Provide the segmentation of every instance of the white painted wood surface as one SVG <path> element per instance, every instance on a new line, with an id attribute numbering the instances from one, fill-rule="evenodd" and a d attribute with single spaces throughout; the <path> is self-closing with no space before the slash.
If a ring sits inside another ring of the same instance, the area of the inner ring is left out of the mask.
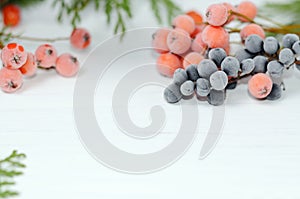
<path id="1" fill-rule="evenodd" d="M 0 93 L 0 157 L 8 155 L 14 148 L 29 155 L 26 161 L 28 166 L 23 177 L 19 177 L 17 189 L 23 194 L 18 198 L 42 199 L 65 198 L 79 199 L 84 198 L 94 199 L 103 198 L 111 199 L 120 198 L 143 199 L 152 198 L 174 198 L 239 199 L 243 198 L 252 199 L 299 199 L 300 171 L 300 129 L 299 125 L 300 111 L 300 78 L 290 77 L 285 81 L 287 90 L 281 100 L 274 102 L 265 102 L 257 101 L 249 97 L 246 90 L 246 85 L 241 85 L 236 90 L 228 92 L 228 99 L 226 103 L 226 116 L 221 139 L 212 154 L 204 160 L 198 160 L 199 153 L 208 128 L 212 112 L 212 108 L 205 103 L 199 103 L 199 135 L 193 145 L 183 158 L 167 169 L 150 175 L 130 175 L 118 173 L 105 167 L 92 158 L 82 145 L 75 128 L 72 103 L 75 78 L 67 79 L 60 77 L 54 72 L 47 72 L 41 71 L 35 79 L 27 80 L 21 91 L 11 95 Z M 67 22 L 63 24 L 57 24 L 54 18 L 50 7 L 51 1 L 23 11 L 23 23 L 17 30 L 25 34 L 40 37 L 64 36 L 70 33 L 71 29 Z M 129 111 L 133 121 L 140 125 L 148 124 L 149 120 L 145 118 L 144 111 L 148 112 L 155 101 L 160 103 L 161 89 L 151 89 L 147 92 L 140 91 L 132 100 Z M 88 28 L 92 33 L 94 43 L 92 47 L 111 36 L 113 27 L 106 27 L 104 14 L 95 14 L 86 10 L 82 25 Z M 130 141 L 117 135 L 107 135 L 111 139 L 115 139 L 118 146 L 126 148 L 131 151 L 149 151 L 159 149 L 169 142 L 174 135 L 170 134 L 158 139 L 155 145 L 132 144 Z M 149 11 L 149 4 L 145 1 L 135 1 L 134 10 L 136 17 L 128 24 L 131 27 L 158 26 Z M 177 108 L 164 103 L 168 116 L 168 123 L 166 128 L 175 133 L 180 112 Z M 108 103 L 96 104 L 96 113 L 99 119 L 110 118 L 108 97 L 100 94 L 95 99 L 105 99 Z M 69 51 L 78 56 L 81 62 L 86 58 L 91 48 L 83 52 L 73 50 L 68 43 L 55 43 L 59 53 Z M 200 0 L 176 1 L 185 9 L 197 8 L 202 11 L 210 3 L 219 1 L 204 2 Z M 28 50 L 34 51 L 39 44 L 28 42 L 22 42 Z M 112 82 L 117 81 L 121 75 L 115 69 L 113 74 L 109 74 Z M 107 122 L 104 128 L 116 128 L 114 122 Z M 148 54 L 144 59 L 150 61 L 153 56 Z M 130 63 L 124 61 L 123 65 Z"/>

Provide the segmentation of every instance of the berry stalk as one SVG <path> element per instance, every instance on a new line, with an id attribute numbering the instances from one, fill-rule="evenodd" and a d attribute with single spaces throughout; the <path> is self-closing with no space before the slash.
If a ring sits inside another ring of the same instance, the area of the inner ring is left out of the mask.
<path id="1" fill-rule="evenodd" d="M 232 15 L 244 18 L 246 20 L 251 23 L 256 24 L 262 27 L 265 32 L 273 33 L 277 34 L 281 34 L 294 33 L 298 35 L 300 35 L 300 24 L 284 25 L 281 24 L 273 20 L 268 18 L 261 15 L 259 15 L 260 17 L 261 18 L 267 21 L 272 23 L 278 27 L 267 27 L 266 25 L 259 23 L 240 13 L 232 10 L 230 10 L 229 13 L 230 13 L 228 17 L 228 18 L 232 16 Z M 236 33 L 241 31 L 240 29 L 236 28 L 227 28 L 230 30 L 229 33 Z"/>
<path id="2" fill-rule="evenodd" d="M 0 36 L 7 37 L 14 39 L 25 40 L 25 41 L 42 42 L 49 42 L 51 43 L 59 41 L 67 41 L 71 38 L 69 37 L 63 37 L 47 38 L 40 38 L 25 36 L 20 35 L 16 35 L 9 33 L 5 33 L 1 32 L 0 35 Z"/>

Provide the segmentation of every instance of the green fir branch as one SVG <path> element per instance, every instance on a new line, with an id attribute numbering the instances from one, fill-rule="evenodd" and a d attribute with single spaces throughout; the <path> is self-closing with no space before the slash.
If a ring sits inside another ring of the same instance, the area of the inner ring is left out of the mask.
<path id="1" fill-rule="evenodd" d="M 151 0 L 151 6 L 155 16 L 158 22 L 161 23 L 163 22 L 162 15 L 163 12 L 161 8 L 164 7 L 167 12 L 167 20 L 169 24 L 171 24 L 173 17 L 177 15 L 177 14 L 181 12 L 181 9 L 171 0 Z"/>
<path id="2" fill-rule="evenodd" d="M 16 184 L 14 180 L 14 178 L 23 174 L 21 170 L 25 168 L 26 166 L 22 162 L 22 160 L 27 157 L 26 156 L 25 154 L 19 153 L 15 150 L 9 156 L 4 159 L 0 160 L 0 198 L 8 198 L 19 195 L 16 191 L 9 189 Z"/>
<path id="3" fill-rule="evenodd" d="M 282 16 L 286 17 L 287 16 L 291 16 L 287 19 L 291 20 L 288 22 L 291 24 L 299 24 L 300 22 L 300 0 L 289 0 L 285 2 L 273 3 L 275 2 L 269 2 L 264 5 L 262 11 L 263 9 L 264 13 L 267 13 L 272 16 Z"/>
<path id="4" fill-rule="evenodd" d="M 37 4 L 38 3 L 45 1 L 43 0 L 0 0 L 0 7 L 2 7 L 8 4 L 15 4 L 21 6 L 21 7 L 25 7 Z"/>
<path id="5" fill-rule="evenodd" d="M 57 17 L 58 21 L 62 21 L 65 16 L 69 17 L 72 25 L 75 29 L 81 20 L 81 12 L 86 9 L 89 4 L 94 4 L 96 11 L 100 11 L 102 9 L 106 15 L 108 25 L 112 23 L 112 16 L 116 16 L 116 20 L 113 23 L 115 23 L 114 28 L 114 33 L 125 32 L 126 30 L 126 21 L 133 17 L 132 7 L 131 0 L 74 0 L 70 3 L 68 3 L 64 0 L 55 0 L 53 5 L 59 7 L 59 11 Z M 147 0 L 150 1 L 151 7 L 155 16 L 159 23 L 162 23 L 163 21 L 162 13 L 167 12 L 167 21 L 170 23 L 173 17 L 180 12 L 180 8 L 171 0 Z"/>

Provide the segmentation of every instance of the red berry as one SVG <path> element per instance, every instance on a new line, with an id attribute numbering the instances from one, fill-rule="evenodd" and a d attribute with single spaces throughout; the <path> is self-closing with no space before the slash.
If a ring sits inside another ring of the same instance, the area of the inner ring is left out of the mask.
<path id="1" fill-rule="evenodd" d="M 37 61 L 37 65 L 44 68 L 50 68 L 55 66 L 57 57 L 57 52 L 55 48 L 51 45 L 47 44 L 45 44 L 38 47 L 35 53 L 36 61 Z"/>
<path id="2" fill-rule="evenodd" d="M 17 26 L 20 22 L 21 18 L 21 14 L 20 9 L 18 6 L 14 5 L 7 5 L 2 9 L 3 21 L 6 26 Z"/>
<path id="3" fill-rule="evenodd" d="M 74 29 L 71 35 L 70 40 L 72 46 L 78 49 L 84 49 L 88 47 L 90 45 L 91 41 L 91 36 L 89 32 L 86 29 L 82 28 L 78 28 Z"/>
<path id="4" fill-rule="evenodd" d="M 37 66 L 35 58 L 33 54 L 32 53 L 28 53 L 27 60 L 25 64 L 19 69 L 23 75 L 26 75 L 24 76 L 30 77 L 35 75 L 37 70 Z"/>
<path id="5" fill-rule="evenodd" d="M 244 1 L 240 3 L 237 8 L 237 12 L 241 14 L 246 16 L 247 17 L 252 20 L 256 17 L 257 12 L 257 8 L 254 3 L 253 3 L 250 1 Z M 246 18 L 239 16 L 238 19 L 243 22 L 247 22 L 250 21 L 246 19 Z"/>
<path id="6" fill-rule="evenodd" d="M 226 7 L 222 4 L 213 4 L 209 6 L 206 11 L 206 17 L 207 21 L 210 25 L 217 26 L 221 26 L 225 24 L 227 20 L 228 16 L 228 11 Z"/>
<path id="7" fill-rule="evenodd" d="M 267 75 L 263 73 L 259 73 L 255 75 L 249 80 L 248 85 L 249 91 L 252 96 L 258 99 L 262 99 L 267 97 L 270 93 L 272 90 L 273 83 L 272 82 L 271 78 Z"/>
<path id="8" fill-rule="evenodd" d="M 21 72 L 18 70 L 14 70 L 3 67 L 0 71 L 0 86 L 3 91 L 9 93 L 15 92 L 17 90 L 22 86 L 23 82 L 23 80 Z"/>
<path id="9" fill-rule="evenodd" d="M 245 41 L 247 37 L 253 34 L 255 34 L 259 36 L 263 39 L 265 38 L 265 33 L 262 27 L 256 24 L 249 24 L 243 28 L 242 29 L 240 32 L 240 34 L 242 41 Z"/>
<path id="10" fill-rule="evenodd" d="M 24 65 L 27 59 L 27 53 L 24 48 L 24 47 L 16 43 L 9 43 L 2 49 L 1 56 L 2 62 L 4 66 L 10 69 L 17 69 Z"/>
<path id="11" fill-rule="evenodd" d="M 173 25 L 175 29 L 176 28 L 182 29 L 189 33 L 190 34 L 192 34 L 194 32 L 195 28 L 195 24 L 194 19 L 187 15 L 181 15 L 177 16 L 173 21 Z"/>
<path id="12" fill-rule="evenodd" d="M 79 69 L 79 61 L 75 57 L 68 53 L 65 53 L 61 55 L 57 58 L 56 67 L 56 71 L 61 75 L 65 77 L 70 77 L 74 76 L 78 73 Z"/>
<path id="13" fill-rule="evenodd" d="M 172 77 L 176 69 L 181 68 L 182 63 L 181 63 L 179 58 L 176 55 L 169 53 L 165 54 L 161 54 L 159 58 L 157 60 L 157 68 L 160 73 L 161 74 L 165 76 Z"/>
<path id="14" fill-rule="evenodd" d="M 192 52 L 188 54 L 184 57 L 183 66 L 186 69 L 188 66 L 193 65 L 198 65 L 204 58 L 200 53 L 194 52 Z"/>
<path id="15" fill-rule="evenodd" d="M 202 54 L 206 49 L 207 48 L 207 44 L 203 42 L 202 35 L 202 33 L 199 33 L 199 35 L 198 33 L 192 43 L 191 49 L 193 50 L 191 51 L 197 52 Z"/>
<path id="16" fill-rule="evenodd" d="M 191 46 L 191 38 L 189 34 L 185 31 L 181 29 L 174 29 L 176 30 L 172 30 L 168 35 L 167 39 L 167 43 L 168 47 L 172 53 L 174 53 L 178 55 L 186 53 L 190 48 Z"/>
<path id="17" fill-rule="evenodd" d="M 194 39 L 197 35 L 203 31 L 204 27 L 203 25 L 198 25 L 200 26 L 196 26 L 195 31 L 190 35 L 192 39 L 193 38 Z"/>
<path id="18" fill-rule="evenodd" d="M 159 53 L 165 53 L 169 52 L 168 46 L 167 43 L 167 38 L 170 31 L 171 30 L 162 28 L 157 31 L 153 35 L 152 45 L 155 50 Z"/>
<path id="19" fill-rule="evenodd" d="M 234 6 L 232 4 L 225 2 L 222 4 L 227 8 L 228 14 L 228 16 L 226 24 L 230 23 L 231 22 L 235 19 L 235 15 L 231 15 L 230 12 L 231 11 L 235 11 L 236 10 Z"/>
<path id="20" fill-rule="evenodd" d="M 209 48 L 222 48 L 228 45 L 229 41 L 229 35 L 227 31 L 224 28 L 215 26 L 208 25 L 203 31 L 202 34 L 202 38 L 203 42 L 207 44 Z"/>
<path id="21" fill-rule="evenodd" d="M 201 14 L 196 11 L 190 11 L 185 14 L 189 16 L 194 20 L 194 21 L 196 25 L 201 25 L 203 22 L 203 18 Z"/>

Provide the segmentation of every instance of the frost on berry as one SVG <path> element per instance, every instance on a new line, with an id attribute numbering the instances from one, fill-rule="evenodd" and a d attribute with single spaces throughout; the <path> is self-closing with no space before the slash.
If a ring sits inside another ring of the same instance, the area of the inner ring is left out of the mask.
<path id="1" fill-rule="evenodd" d="M 9 43 L 11 44 L 7 44 L 2 50 L 1 55 L 2 62 L 4 67 L 6 67 L 10 69 L 18 69 L 24 65 L 27 60 L 27 53 L 22 46 L 16 43 Z"/>
<path id="2" fill-rule="evenodd" d="M 67 53 L 63 53 L 65 54 L 60 55 L 57 60 L 56 63 L 56 70 L 58 73 L 59 74 L 66 77 L 70 77 L 74 76 L 78 73 L 79 67 L 79 63 L 77 59 L 73 56 Z"/>
<path id="3" fill-rule="evenodd" d="M 7 93 L 12 93 L 16 91 L 22 86 L 23 82 L 22 75 L 20 71 L 18 70 L 9 69 L 4 67 L 0 71 L 0 86 L 3 91 Z"/>
<path id="4" fill-rule="evenodd" d="M 88 47 L 90 45 L 91 41 L 91 36 L 87 29 L 81 28 L 76 28 L 76 30 L 75 28 L 71 34 L 70 39 L 70 41 L 72 46 L 78 49 L 84 49 Z"/>
<path id="5" fill-rule="evenodd" d="M 45 44 L 38 47 L 35 53 L 36 61 L 37 61 L 37 65 L 43 68 L 49 68 L 54 67 L 56 62 L 57 56 L 57 52 L 53 45 Z"/>

